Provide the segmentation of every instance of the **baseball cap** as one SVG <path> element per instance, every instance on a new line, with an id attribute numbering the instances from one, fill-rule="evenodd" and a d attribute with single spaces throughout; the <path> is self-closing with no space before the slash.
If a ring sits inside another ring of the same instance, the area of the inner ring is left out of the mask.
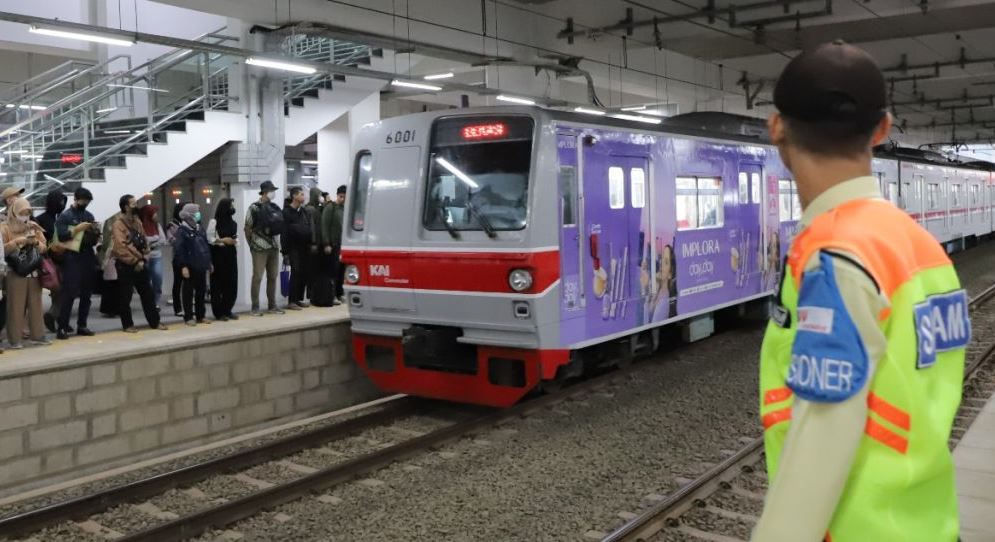
<path id="1" fill-rule="evenodd" d="M 25 188 L 16 186 L 9 186 L 0 193 L 0 200 L 2 200 L 12 196 L 23 194 L 25 192 Z"/>
<path id="2" fill-rule="evenodd" d="M 811 122 L 831 121 L 853 125 L 855 129 L 864 130 L 871 128 L 879 122 L 886 112 L 888 104 L 886 82 L 880 69 L 868 53 L 857 47 L 836 40 L 802 52 L 788 63 L 778 79 L 773 94 L 774 104 L 782 115 L 792 119 Z"/>

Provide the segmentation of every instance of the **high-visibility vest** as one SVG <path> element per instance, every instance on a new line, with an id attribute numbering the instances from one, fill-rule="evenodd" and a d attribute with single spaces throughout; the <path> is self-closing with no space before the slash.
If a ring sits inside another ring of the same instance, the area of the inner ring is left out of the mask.
<path id="1" fill-rule="evenodd" d="M 945 330 L 930 327 L 944 325 L 968 325 L 968 335 L 970 322 L 947 322 L 967 318 L 966 300 L 953 265 L 936 240 L 905 213 L 882 199 L 857 199 L 843 204 L 819 216 L 796 237 L 789 252 L 774 314 L 781 314 L 768 324 L 761 351 L 760 380 L 760 413 L 763 426 L 769 480 L 776 479 L 781 451 L 790 426 L 793 393 L 787 384 L 793 342 L 797 331 L 799 294 L 805 263 L 820 251 L 847 253 L 856 257 L 891 305 L 878 316 L 878 322 L 887 340 L 887 349 L 869 383 L 868 416 L 862 440 L 825 538 L 834 542 L 944 542 L 958 539 L 958 516 L 954 466 L 947 442 L 961 397 L 965 349 L 947 347 Z M 947 302 L 953 294 L 965 306 L 953 308 Z"/>

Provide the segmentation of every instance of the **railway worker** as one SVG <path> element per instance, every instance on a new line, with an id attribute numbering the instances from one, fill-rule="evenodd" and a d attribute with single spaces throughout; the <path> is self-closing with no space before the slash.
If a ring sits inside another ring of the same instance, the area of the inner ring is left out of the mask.
<path id="1" fill-rule="evenodd" d="M 793 241 L 761 352 L 760 403 L 770 484 L 763 513 L 753 533 L 754 542 L 953 541 L 958 538 L 958 516 L 953 465 L 947 442 L 961 395 L 965 351 L 970 335 L 967 297 L 945 252 L 932 237 L 905 213 L 882 198 L 871 170 L 872 147 L 888 137 L 891 126 L 885 81 L 874 61 L 858 48 L 835 41 L 801 53 L 788 64 L 774 89 L 774 103 L 778 111 L 769 118 L 770 136 L 796 180 L 803 211 L 799 233 Z"/>

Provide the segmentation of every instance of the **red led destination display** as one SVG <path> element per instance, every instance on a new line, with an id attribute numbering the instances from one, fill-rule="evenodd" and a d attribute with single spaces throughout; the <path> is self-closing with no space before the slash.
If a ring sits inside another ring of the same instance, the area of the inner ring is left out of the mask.
<path id="1" fill-rule="evenodd" d="M 462 137 L 466 140 L 493 139 L 502 138 L 507 135 L 507 126 L 503 123 L 491 123 L 487 124 L 475 124 L 462 127 Z"/>

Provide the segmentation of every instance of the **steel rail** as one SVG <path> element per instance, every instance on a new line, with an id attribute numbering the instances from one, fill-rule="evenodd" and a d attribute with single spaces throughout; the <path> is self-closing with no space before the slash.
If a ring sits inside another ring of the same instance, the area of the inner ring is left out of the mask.
<path id="1" fill-rule="evenodd" d="M 208 460 L 132 482 L 57 503 L 38 509 L 0 519 L 0 532 L 5 537 L 14 537 L 27 534 L 58 522 L 82 518 L 118 505 L 145 499 L 171 489 L 195 483 L 221 472 L 231 472 L 263 463 L 277 457 L 287 456 L 317 445 L 342 439 L 361 430 L 390 422 L 410 412 L 417 401 L 409 396 L 388 404 L 380 410 L 328 426 L 285 437 L 257 447 L 239 451 L 229 455 Z"/>
<path id="2" fill-rule="evenodd" d="M 691 482 L 672 493 L 665 499 L 637 516 L 603 538 L 601 542 L 624 542 L 645 541 L 666 527 L 673 527 L 679 517 L 694 506 L 714 493 L 741 473 L 748 470 L 763 457 L 763 436 L 752 441 L 733 455 L 719 463 Z M 976 357 L 965 368 L 963 385 L 967 386 L 968 382 L 983 364 L 995 358 L 995 341 L 981 355 Z M 995 283 L 969 300 L 969 310 L 976 310 L 995 297 Z"/>

